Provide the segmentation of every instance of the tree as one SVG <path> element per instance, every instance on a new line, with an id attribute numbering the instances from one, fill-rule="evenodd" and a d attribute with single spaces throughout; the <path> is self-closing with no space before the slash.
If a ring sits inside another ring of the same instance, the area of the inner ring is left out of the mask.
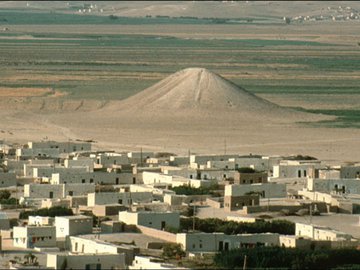
<path id="1" fill-rule="evenodd" d="M 185 256 L 186 254 L 184 250 L 182 248 L 180 244 L 172 243 L 165 243 L 163 247 L 163 257 L 168 258 L 180 258 Z"/>
<path id="2" fill-rule="evenodd" d="M 20 212 L 19 218 L 22 219 L 28 219 L 29 216 L 47 216 L 51 217 L 62 216 L 71 216 L 73 215 L 73 211 L 70 209 L 65 207 L 59 206 L 55 206 L 53 207 L 47 208 L 43 208 L 31 211 L 24 211 Z"/>
<path id="3" fill-rule="evenodd" d="M 248 167 L 242 167 L 236 170 L 240 173 L 253 173 L 257 172 L 252 168 Z"/>
<path id="4" fill-rule="evenodd" d="M 0 190 L 0 201 L 3 200 L 8 200 L 10 198 L 11 194 L 9 190 Z"/>

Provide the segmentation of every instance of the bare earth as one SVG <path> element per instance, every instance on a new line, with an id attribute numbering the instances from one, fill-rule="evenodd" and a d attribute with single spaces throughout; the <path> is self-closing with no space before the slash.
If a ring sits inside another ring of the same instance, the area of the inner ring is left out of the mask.
<path id="1" fill-rule="evenodd" d="M 350 161 L 359 161 L 359 141 L 360 129 L 344 129 L 312 127 L 298 123 L 328 119 L 328 117 L 299 112 L 284 108 L 245 91 L 219 76 L 205 69 L 194 68 L 184 70 L 174 74 L 138 94 L 123 101 L 108 102 L 103 108 L 84 111 L 71 110 L 71 112 L 47 113 L 17 111 L 1 111 L 0 128 L 5 139 L 15 141 L 39 140 L 45 137 L 56 140 L 92 139 L 96 141 L 95 147 L 113 150 L 139 150 L 141 146 L 144 150 L 167 151 L 179 154 L 187 154 L 189 150 L 194 153 L 222 153 L 227 152 L 271 154 L 309 154 L 325 160 Z"/>

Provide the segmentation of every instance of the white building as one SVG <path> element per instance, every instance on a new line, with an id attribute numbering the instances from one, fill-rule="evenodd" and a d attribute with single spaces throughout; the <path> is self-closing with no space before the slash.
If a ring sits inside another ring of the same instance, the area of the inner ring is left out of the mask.
<path id="1" fill-rule="evenodd" d="M 124 269 L 126 268 L 124 255 L 123 257 L 118 254 L 84 254 L 62 253 L 51 254 L 47 254 L 47 262 L 46 266 L 51 267 L 55 269 L 63 269 L 65 264 L 67 269 L 93 269 L 91 270 L 100 269 Z"/>
<path id="2" fill-rule="evenodd" d="M 282 198 L 287 197 L 286 186 L 285 184 L 267 183 L 260 183 L 256 184 L 244 184 L 238 185 L 240 184 L 226 185 L 225 188 L 225 196 L 236 196 L 234 197 L 247 195 L 250 193 L 256 193 L 261 194 L 262 199 L 263 198 Z"/>
<path id="3" fill-rule="evenodd" d="M 152 202 L 153 198 L 152 192 L 100 192 L 98 193 L 88 193 L 87 206 L 90 207 L 94 207 L 95 205 L 114 204 L 119 204 L 127 206 L 132 204 L 135 203 L 148 203 Z"/>
<path id="4" fill-rule="evenodd" d="M 311 224 L 300 223 L 296 223 L 295 235 L 298 236 L 307 237 L 316 240 L 340 241 L 350 241 L 352 238 L 352 236 L 343 232 L 337 231 L 332 229 L 328 227 Z"/>
<path id="5" fill-rule="evenodd" d="M 220 233 L 178 233 L 176 237 L 176 243 L 181 244 L 184 250 L 190 252 L 216 252 L 224 250 L 228 250 L 245 247 L 255 247 L 260 245 L 267 246 L 279 246 L 279 234 L 273 233 L 249 234 L 227 235 Z"/>
<path id="6" fill-rule="evenodd" d="M 26 248 L 43 247 L 56 247 L 56 230 L 54 226 L 31 226 L 21 227 L 15 226 L 13 229 L 13 243 L 14 247 Z"/>
<path id="7" fill-rule="evenodd" d="M 323 168 L 320 161 L 316 160 L 309 161 L 309 160 L 302 161 L 300 160 L 282 160 L 279 165 L 274 165 L 273 168 L 273 177 L 276 178 L 299 178 L 312 177 L 312 173 L 315 169 L 319 169 Z"/>
<path id="8" fill-rule="evenodd" d="M 90 239 L 82 237 L 72 236 L 69 239 L 68 247 L 69 251 L 73 253 L 94 254 L 117 254 L 125 257 L 125 261 L 127 265 L 131 263 L 134 257 L 134 246 L 124 245 L 118 245 L 97 239 Z"/>
<path id="9" fill-rule="evenodd" d="M 360 165 L 355 165 L 353 166 L 341 166 L 340 171 L 340 178 L 353 179 L 360 179 Z"/>
<path id="10" fill-rule="evenodd" d="M 51 176 L 51 184 L 75 183 L 80 184 L 80 183 L 110 184 L 114 185 L 125 184 L 133 184 L 133 177 L 132 173 L 120 172 L 122 173 L 112 172 L 102 172 L 96 171 L 98 172 L 76 172 L 78 173 L 71 172 L 53 173 Z"/>
<path id="11" fill-rule="evenodd" d="M 48 141 L 45 141 L 41 142 L 28 142 L 28 149 L 58 149 L 60 153 L 68 153 L 80 151 L 91 151 L 91 143 L 85 142 L 64 142 Z"/>
<path id="12" fill-rule="evenodd" d="M 322 192 L 329 193 L 335 192 L 336 193 L 359 194 L 360 194 L 360 180 L 358 179 L 320 179 L 316 178 L 316 179 L 309 178 L 308 180 L 307 178 L 307 190 L 312 191 Z"/>
<path id="13" fill-rule="evenodd" d="M 163 230 L 167 227 L 175 228 L 179 228 L 180 224 L 180 217 L 179 213 L 173 212 L 134 212 L 120 211 L 119 214 L 119 221 L 126 223 L 126 224 L 139 225 L 156 229 Z"/>
<path id="14" fill-rule="evenodd" d="M 0 212 L 0 230 L 9 230 L 10 228 L 10 221 L 6 213 L 4 212 Z"/>
<path id="15" fill-rule="evenodd" d="M 158 258 L 149 257 L 141 256 L 135 256 L 132 265 L 129 265 L 129 269 L 137 270 L 138 269 L 180 269 L 187 269 L 189 268 L 178 267 L 174 265 L 167 263 L 166 263 L 162 260 Z"/>
<path id="16" fill-rule="evenodd" d="M 24 187 L 24 198 L 64 198 L 68 195 L 73 196 L 81 196 L 89 194 L 87 193 L 95 192 L 95 184 L 60 184 L 56 185 L 46 184 L 25 184 Z"/>
<path id="17" fill-rule="evenodd" d="M 92 233 L 93 225 L 93 218 L 88 216 L 83 216 L 79 215 L 81 216 L 69 216 L 55 217 L 56 235 L 57 238 L 62 238 L 68 236 L 72 236 L 84 234 L 90 234 Z"/>
<path id="18" fill-rule="evenodd" d="M 37 226 L 46 226 L 53 225 L 54 221 L 54 218 L 46 216 L 45 217 L 41 216 L 29 216 L 28 221 L 28 225 Z"/>
<path id="19" fill-rule="evenodd" d="M 0 188 L 14 186 L 16 186 L 16 177 L 15 173 L 4 172 L 0 172 Z"/>
<path id="20" fill-rule="evenodd" d="M 103 154 L 99 154 L 96 158 L 96 163 L 100 165 L 102 165 L 102 167 L 107 167 L 105 168 L 111 167 L 115 165 L 121 165 L 130 164 L 130 161 L 127 155 L 128 154 L 114 153 L 105 153 Z"/>

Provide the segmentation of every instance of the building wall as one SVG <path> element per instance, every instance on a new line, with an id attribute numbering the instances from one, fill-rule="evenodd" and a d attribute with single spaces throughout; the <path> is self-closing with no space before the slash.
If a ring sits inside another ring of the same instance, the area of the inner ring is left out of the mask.
<path id="1" fill-rule="evenodd" d="M 301 223 L 296 223 L 295 231 L 295 235 L 297 236 L 301 236 L 305 237 L 314 238 L 314 229 L 312 225 L 305 224 Z"/>
<path id="2" fill-rule="evenodd" d="M 171 212 L 130 212 L 124 211 L 119 213 L 119 220 L 127 224 L 140 225 L 152 228 L 159 230 L 163 230 L 166 227 L 179 228 L 180 222 L 180 217 L 179 213 Z"/>
<path id="3" fill-rule="evenodd" d="M 279 234 L 266 233 L 260 234 L 248 234 L 230 235 L 226 235 L 222 233 L 181 233 L 177 235 L 177 243 L 181 244 L 184 249 L 189 252 L 216 252 L 222 250 L 229 250 L 242 247 L 253 247 L 260 244 L 267 246 L 279 246 Z"/>
<path id="4" fill-rule="evenodd" d="M 7 173 L 0 172 L 0 188 L 14 186 L 16 186 L 16 177 L 15 173 L 11 173 L 7 172 Z"/>
<path id="5" fill-rule="evenodd" d="M 96 205 L 113 204 L 131 205 L 132 203 L 137 202 L 152 202 L 153 197 L 151 192 L 123 192 L 119 193 L 113 192 L 104 192 L 100 193 L 89 193 L 88 196 L 88 202 L 87 202 L 89 207 L 92 207 Z"/>
<path id="6" fill-rule="evenodd" d="M 60 199 L 66 197 L 67 195 L 78 196 L 85 195 L 91 192 L 95 191 L 95 184 L 58 184 L 60 185 L 52 184 L 25 184 L 24 187 L 24 197 L 29 198 L 56 198 Z"/>
<path id="7" fill-rule="evenodd" d="M 61 269 L 65 259 L 66 259 L 67 268 L 70 269 L 125 269 L 125 256 L 122 254 L 71 254 L 73 255 L 67 254 L 47 254 L 47 262 L 46 267 L 52 267 L 56 269 Z"/>
<path id="8" fill-rule="evenodd" d="M 83 142 L 61 142 L 51 141 L 48 141 L 44 142 L 28 142 L 29 149 L 57 149 L 62 153 L 69 153 L 79 151 L 91 151 L 91 143 Z"/>
<path id="9" fill-rule="evenodd" d="M 283 198 L 287 196 L 286 188 L 286 184 L 265 183 L 267 184 L 259 184 L 243 185 L 245 184 L 239 185 L 235 184 L 233 185 L 229 185 L 225 186 L 225 196 L 242 196 L 246 195 L 250 192 L 253 192 L 260 193 L 262 198 Z"/>
<path id="10" fill-rule="evenodd" d="M 360 177 L 360 166 L 342 166 L 340 169 L 340 178 L 353 179 L 359 179 Z"/>
<path id="11" fill-rule="evenodd" d="M 310 191 L 315 191 L 328 193 L 337 191 L 337 193 L 341 193 L 360 194 L 360 181 L 357 179 L 313 179 L 311 178 L 307 180 L 307 189 Z"/>
<path id="12" fill-rule="evenodd" d="M 127 173 L 105 172 L 86 172 L 70 173 L 65 172 L 63 173 L 51 174 L 51 183 L 54 184 L 71 183 L 75 183 L 80 184 L 85 183 L 106 184 L 110 184 L 114 185 L 119 184 L 133 184 L 133 177 L 132 173 Z"/>
<path id="13" fill-rule="evenodd" d="M 70 217 L 55 217 L 56 235 L 57 238 L 61 238 L 63 237 L 84 234 L 91 234 L 92 232 L 93 225 L 93 221 L 92 217 L 80 216 L 72 216 Z"/>
<path id="14" fill-rule="evenodd" d="M 225 196 L 224 199 L 224 210 L 227 211 L 234 211 L 242 209 L 245 206 L 252 206 L 259 205 L 259 195 L 245 195 L 243 196 Z"/>
<path id="15" fill-rule="evenodd" d="M 267 173 L 263 172 L 253 173 L 243 173 L 235 172 L 234 177 L 234 183 L 237 184 L 248 184 L 263 183 L 267 183 Z"/>
<path id="16" fill-rule="evenodd" d="M 307 177 L 310 175 L 310 171 L 312 171 L 315 167 L 315 165 L 311 164 L 301 164 L 299 165 L 275 165 L 273 168 L 273 177 L 278 178 L 298 178 Z"/>
<path id="17" fill-rule="evenodd" d="M 81 167 L 85 167 L 88 168 L 87 171 L 92 172 L 93 172 L 94 168 L 94 160 L 90 158 L 84 157 L 80 157 L 82 158 L 70 159 L 65 159 L 64 162 L 64 167 L 67 168 Z"/>
<path id="18" fill-rule="evenodd" d="M 19 227 L 15 226 L 13 229 L 13 241 L 14 247 L 26 248 L 41 247 L 56 247 L 56 231 L 54 226 L 35 226 Z"/>

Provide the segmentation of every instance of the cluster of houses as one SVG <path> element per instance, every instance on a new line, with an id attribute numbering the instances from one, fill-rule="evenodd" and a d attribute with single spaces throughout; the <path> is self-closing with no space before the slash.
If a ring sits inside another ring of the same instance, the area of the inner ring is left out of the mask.
<path id="1" fill-rule="evenodd" d="M 260 213 L 281 213 L 288 215 L 307 215 L 337 213 L 360 214 L 360 164 L 346 164 L 331 166 L 312 158 L 299 156 L 291 157 L 229 154 L 219 155 L 198 155 L 178 156 L 167 153 L 98 151 L 92 150 L 91 142 L 78 141 L 60 142 L 49 141 L 31 142 L 24 145 L 13 145 L 0 141 L 0 191 L 9 190 L 17 204 L 0 203 L 1 249 L 6 252 L 21 251 L 44 255 L 46 259 L 40 267 L 50 269 L 182 269 L 185 267 L 167 263 L 162 259 L 163 249 L 169 243 L 178 244 L 189 258 L 236 248 L 249 248 L 257 246 L 280 246 L 288 248 L 322 248 L 359 247 L 358 240 L 349 234 L 308 222 L 296 223 L 295 235 L 283 235 L 276 233 L 241 234 L 229 235 L 219 232 L 207 233 L 199 231 L 181 231 L 181 220 L 189 209 L 197 209 L 194 214 L 203 209 L 214 209 L 223 213 L 225 220 L 239 222 L 256 222 Z M 19 216 L 19 212 L 46 208 L 50 209 L 59 206 L 72 209 L 73 215 L 50 216 L 30 215 L 26 218 L 19 218 L 12 222 L 8 216 Z M 12 269 L 25 269 L 22 261 L 10 260 Z M 182 186 L 195 192 L 187 194 L 176 193 Z M 209 219 L 218 217 L 210 214 Z"/>
<path id="2" fill-rule="evenodd" d="M 294 22 L 300 22 L 300 23 L 308 21 L 327 21 L 331 20 L 334 21 L 355 20 L 359 20 L 360 16 L 360 11 L 349 6 L 343 7 L 345 6 L 331 7 L 330 6 L 324 11 L 321 12 L 324 14 L 311 15 L 305 16 L 301 15 L 290 18 L 284 16 L 284 20 L 288 20 Z"/>

